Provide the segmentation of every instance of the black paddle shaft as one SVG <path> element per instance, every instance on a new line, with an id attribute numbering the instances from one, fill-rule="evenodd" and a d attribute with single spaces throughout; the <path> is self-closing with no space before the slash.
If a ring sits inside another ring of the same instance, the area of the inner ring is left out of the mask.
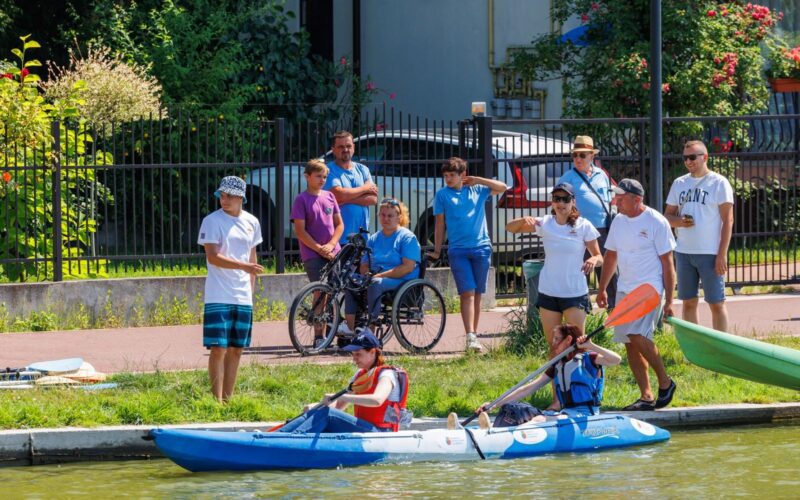
<path id="1" fill-rule="evenodd" d="M 320 407 L 323 403 L 318 403 L 307 411 L 300 414 L 287 421 L 283 424 L 278 427 L 282 427 L 296 420 L 301 417 L 307 413 Z M 350 391 L 350 386 L 347 387 L 332 395 L 328 402 L 332 402 L 334 401 L 346 393 Z"/>

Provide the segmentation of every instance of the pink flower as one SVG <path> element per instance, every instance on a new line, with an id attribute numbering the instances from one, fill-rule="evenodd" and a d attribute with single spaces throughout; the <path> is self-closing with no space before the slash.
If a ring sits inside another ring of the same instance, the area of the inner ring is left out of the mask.
<path id="1" fill-rule="evenodd" d="M 733 145 L 733 143 L 730 139 L 726 144 L 727 148 L 730 149 Z"/>
<path id="2" fill-rule="evenodd" d="M 719 57 L 715 57 L 714 59 L 714 63 L 716 64 L 720 64 L 721 63 L 721 59 Z"/>
<path id="3" fill-rule="evenodd" d="M 650 88 L 650 83 L 648 82 L 646 82 L 642 84 L 642 88 L 646 90 L 649 90 Z"/>
<path id="4" fill-rule="evenodd" d="M 340 60 L 340 65 L 345 66 L 347 65 L 347 59 L 344 57 L 343 56 Z"/>
<path id="5" fill-rule="evenodd" d="M 13 75 L 9 73 L 4 73 L 0 78 L 6 78 L 12 80 L 13 80 Z"/>
<path id="6" fill-rule="evenodd" d="M 668 83 L 663 83 L 662 86 L 662 92 L 665 93 L 669 93 L 671 89 L 670 84 Z"/>
<path id="7" fill-rule="evenodd" d="M 707 12 L 707 16 L 710 17 L 716 17 L 716 12 L 714 10 L 710 10 Z"/>
<path id="8" fill-rule="evenodd" d="M 23 81 L 25 78 L 29 73 L 29 72 L 28 68 L 23 68 L 20 72 L 20 81 Z"/>
<path id="9" fill-rule="evenodd" d="M 589 16 L 586 14 L 582 14 L 581 17 L 581 21 L 584 25 L 585 24 L 589 21 Z"/>
<path id="10" fill-rule="evenodd" d="M 712 143 L 716 145 L 717 145 L 721 142 L 720 137 L 717 136 L 712 139 Z"/>
<path id="11" fill-rule="evenodd" d="M 380 122 L 375 125 L 375 130 L 377 131 L 381 131 L 384 129 L 385 125 L 381 122 Z"/>
<path id="12" fill-rule="evenodd" d="M 369 91 L 374 91 L 376 88 L 375 84 L 372 82 L 370 81 L 366 83 L 366 90 Z"/>
<path id="13" fill-rule="evenodd" d="M 389 94 L 389 99 L 392 100 L 396 98 L 396 94 L 397 93 L 393 92 Z"/>
<path id="14" fill-rule="evenodd" d="M 648 66 L 647 60 L 643 58 L 642 57 L 640 64 L 643 68 L 647 68 Z"/>
<path id="15" fill-rule="evenodd" d="M 598 11 L 600 7 L 598 3 L 597 2 L 593 2 L 591 5 L 591 10 L 596 11 Z"/>

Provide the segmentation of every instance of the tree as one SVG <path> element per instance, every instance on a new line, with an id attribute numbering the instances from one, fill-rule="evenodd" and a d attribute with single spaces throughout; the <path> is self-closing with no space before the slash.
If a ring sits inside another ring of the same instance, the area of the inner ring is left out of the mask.
<path id="1" fill-rule="evenodd" d="M 664 0 L 662 9 L 663 61 L 663 109 L 666 116 L 742 115 L 760 112 L 767 108 L 768 92 L 763 75 L 764 60 L 760 44 L 774 30 L 781 14 L 762 6 L 741 2 Z M 554 20 L 561 23 L 574 18 L 580 18 L 586 32 L 576 42 L 562 41 L 558 35 L 544 35 L 534 39 L 531 50 L 518 54 L 514 60 L 515 67 L 529 78 L 542 79 L 563 77 L 566 102 L 564 114 L 571 117 L 618 117 L 645 116 L 649 114 L 649 0 L 554 0 Z"/>

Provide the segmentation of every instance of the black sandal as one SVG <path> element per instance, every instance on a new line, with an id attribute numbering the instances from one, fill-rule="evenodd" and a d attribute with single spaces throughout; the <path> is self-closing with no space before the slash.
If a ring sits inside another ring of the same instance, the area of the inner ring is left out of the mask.
<path id="1" fill-rule="evenodd" d="M 655 410 L 656 406 L 655 401 L 649 400 L 645 400 L 640 398 L 632 404 L 627 406 L 622 409 L 624 411 L 650 411 Z"/>
<path id="2" fill-rule="evenodd" d="M 655 403 L 655 408 L 658 409 L 665 407 L 670 404 L 673 398 L 676 387 L 674 380 L 670 379 L 670 385 L 665 389 L 658 389 L 658 397 Z"/>

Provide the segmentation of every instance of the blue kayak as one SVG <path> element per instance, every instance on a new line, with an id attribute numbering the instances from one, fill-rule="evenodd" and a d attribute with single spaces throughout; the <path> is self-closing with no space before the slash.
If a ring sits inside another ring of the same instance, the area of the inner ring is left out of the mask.
<path id="1" fill-rule="evenodd" d="M 385 463 L 428 461 L 459 461 L 480 459 L 465 430 L 436 429 L 423 431 L 406 430 L 394 433 L 335 433 L 312 434 L 208 431 L 204 430 L 153 429 L 150 433 L 160 451 L 177 464 L 191 471 L 296 469 L 330 468 Z M 671 438 L 668 431 L 639 420 L 620 415 L 604 414 L 589 417 L 561 419 L 538 423 L 530 422 L 516 427 L 484 429 L 469 427 L 486 459 L 509 459 L 555 453 L 595 451 L 660 442 Z"/>

